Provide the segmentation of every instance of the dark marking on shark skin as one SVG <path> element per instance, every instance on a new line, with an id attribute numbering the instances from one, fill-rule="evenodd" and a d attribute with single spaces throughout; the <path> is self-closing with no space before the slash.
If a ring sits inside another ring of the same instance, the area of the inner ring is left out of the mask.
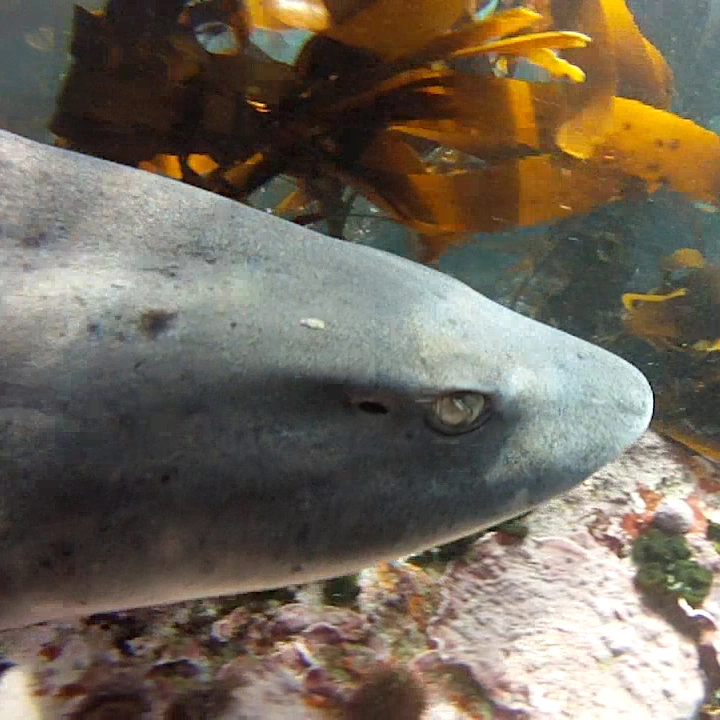
<path id="1" fill-rule="evenodd" d="M 152 309 L 145 312 L 141 315 L 138 321 L 138 327 L 141 333 L 151 340 L 156 340 L 160 335 L 169 330 L 177 318 L 177 313 L 161 309 Z"/>
<path id="2" fill-rule="evenodd" d="M 453 278 L 390 254 L 324 236 L 176 181 L 23 139 L 0 130 L 0 154 L 7 164 L 0 178 L 0 228 L 14 228 L 0 238 L 0 629 L 53 619 L 282 586 L 352 573 L 370 564 L 455 540 L 524 512 L 575 485 L 629 446 L 648 427 L 653 395 L 641 372 L 612 354 L 497 305 Z M 63 232 L 41 248 L 17 243 L 39 216 Z M 172 265 L 174 273 L 147 272 Z"/>
<path id="3" fill-rule="evenodd" d="M 44 230 L 41 230 L 36 232 L 32 232 L 24 235 L 20 241 L 21 246 L 25 248 L 40 248 L 46 245 L 50 240 L 48 232 Z"/>

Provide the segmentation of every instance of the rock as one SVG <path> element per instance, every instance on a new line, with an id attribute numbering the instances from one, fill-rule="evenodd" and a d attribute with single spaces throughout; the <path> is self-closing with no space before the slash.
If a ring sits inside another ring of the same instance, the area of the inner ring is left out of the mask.
<path id="1" fill-rule="evenodd" d="M 695 523 L 695 519 L 693 510 L 685 500 L 680 498 L 671 498 L 663 500 L 657 509 L 653 518 L 653 524 L 663 532 L 669 535 L 683 535 L 690 531 Z"/>
<path id="2" fill-rule="evenodd" d="M 445 663 L 465 665 L 496 707 L 536 720 L 587 719 L 618 717 L 642 719 L 692 717 L 705 692 L 695 644 L 678 632 L 664 619 L 644 605 L 633 584 L 634 569 L 629 559 L 620 559 L 583 530 L 570 537 L 530 538 L 522 545 L 502 545 L 495 536 L 485 537 L 443 577 L 444 603 L 427 630 Z M 597 598 L 615 606 L 613 614 L 598 609 Z"/>

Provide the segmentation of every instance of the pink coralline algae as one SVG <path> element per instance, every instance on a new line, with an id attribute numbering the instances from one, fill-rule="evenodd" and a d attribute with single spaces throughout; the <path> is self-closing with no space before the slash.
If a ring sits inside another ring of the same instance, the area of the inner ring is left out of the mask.
<path id="1" fill-rule="evenodd" d="M 532 718 L 627 718 L 691 717 L 704 692 L 695 645 L 678 633 L 662 618 L 647 611 L 634 588 L 632 568 L 599 545 L 584 530 L 571 538 L 530 539 L 521 546 L 500 545 L 493 535 L 480 540 L 466 558 L 457 562 L 442 580 L 444 601 L 427 632 L 443 661 L 464 664 L 494 704 L 509 711 L 521 712 Z"/>

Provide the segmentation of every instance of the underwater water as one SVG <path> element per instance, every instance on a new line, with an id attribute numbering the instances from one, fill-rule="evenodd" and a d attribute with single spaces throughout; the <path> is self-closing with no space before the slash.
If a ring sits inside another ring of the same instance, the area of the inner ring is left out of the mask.
<path id="1" fill-rule="evenodd" d="M 471 604 L 453 611 L 453 598 L 492 595 L 469 559 L 508 570 L 496 591 L 527 602 L 515 527 L 474 546 L 462 540 L 401 563 L 338 579 L 310 590 L 128 613 L 100 613 L 72 632 L 49 627 L 7 640 L 8 656 L 47 662 L 48 694 L 71 703 L 75 717 L 93 717 L 94 704 L 112 698 L 126 717 L 244 717 L 231 700 L 242 684 L 244 704 L 261 709 L 286 693 L 266 717 L 420 718 L 709 717 L 720 708 L 720 675 L 696 660 L 697 647 L 715 646 L 702 629 L 683 625 L 705 601 L 718 603 L 710 584 L 720 565 L 714 555 L 720 454 L 720 0 L 678 3 L 661 0 L 504 1 L 491 3 L 382 0 L 291 2 L 275 0 L 0 0 L 0 128 L 23 137 L 173 178 L 354 244 L 372 246 L 436 268 L 511 310 L 606 349 L 636 365 L 650 381 L 656 403 L 651 426 L 659 435 L 594 483 L 582 513 L 554 505 L 556 516 L 581 525 L 603 548 L 540 542 L 527 551 L 550 605 L 569 598 L 590 605 L 585 589 L 597 581 L 612 603 L 620 603 L 637 648 L 622 645 L 623 627 L 607 608 L 574 619 L 604 638 L 597 665 L 625 662 L 647 674 L 617 681 L 617 705 L 590 699 L 603 693 L 600 679 L 577 704 L 548 681 L 548 703 L 518 700 L 528 688 L 507 690 L 493 673 L 505 660 L 477 658 L 468 647 L 494 648 L 501 640 L 483 628 L 483 610 Z M 643 475 L 656 462 L 692 517 L 675 538 L 694 533 L 700 538 L 642 545 L 642 559 L 632 548 L 668 494 L 666 485 Z M 555 636 L 513 675 L 533 677 L 533 664 L 552 663 L 553 647 L 575 659 L 596 651 Z M 580 579 L 584 562 L 604 569 L 555 595 L 553 574 L 542 573 L 560 557 Z M 128 679 L 127 690 L 113 686 L 118 658 L 135 658 L 148 675 Z M 169 314 L 147 318 L 148 337 L 176 321 Z M 115 665 L 93 673 L 95 640 Z M 544 532 L 561 533 L 548 513 L 532 521 Z M 644 695 L 639 689 L 660 673 L 665 690 Z M 664 670 L 653 642 L 658 638 L 674 660 Z M 60 663 L 75 651 L 83 679 Z M 634 505 L 613 508 L 611 485 Z M 478 619 L 472 631 L 457 621 L 465 613 Z M 529 608 L 526 617 L 544 623 L 540 608 Z M 324 329 L 321 319 L 304 318 L 308 328 Z M 658 594 L 661 612 L 641 593 Z M 387 413 L 386 406 L 366 404 L 369 412 Z M 324 604 L 337 606 L 329 616 L 316 609 Z M 675 618 L 678 601 L 690 614 Z"/>

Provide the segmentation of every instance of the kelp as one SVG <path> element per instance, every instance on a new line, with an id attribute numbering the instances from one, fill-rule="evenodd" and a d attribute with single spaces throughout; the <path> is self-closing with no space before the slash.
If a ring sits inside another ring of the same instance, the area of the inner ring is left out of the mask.
<path id="1" fill-rule="evenodd" d="M 596 155 L 605 135 L 615 124 L 613 97 L 620 97 L 637 100 L 655 107 L 669 109 L 673 73 L 658 51 L 641 33 L 623 0 L 585 0 L 579 3 L 556 0 L 550 4 L 553 23 L 586 33 L 593 39 L 591 46 L 581 54 L 574 52 L 567 53 L 569 61 L 578 63 L 586 72 L 587 80 L 583 85 L 569 89 L 570 101 L 577 112 L 558 132 L 558 144 L 563 150 L 577 157 L 588 159 Z"/>
<path id="2" fill-rule="evenodd" d="M 663 371 L 654 380 L 656 404 L 653 426 L 657 431 L 714 460 L 720 459 L 720 264 L 708 262 L 696 248 L 681 248 L 659 262 L 664 277 L 662 284 L 646 293 L 626 293 L 621 297 L 625 310 L 624 321 L 626 332 L 646 342 L 658 352 L 653 362 L 661 364 Z"/>
<path id="3" fill-rule="evenodd" d="M 340 205 L 337 195 L 348 185 L 367 195 L 400 221 L 427 237 L 442 238 L 488 228 L 488 214 L 472 208 L 467 191 L 493 196 L 498 174 L 484 167 L 459 176 L 437 177 L 423 161 L 415 139 L 400 137 L 404 124 L 415 121 L 447 121 L 466 113 L 458 108 L 477 108 L 489 78 L 453 69 L 452 58 L 491 53 L 516 55 L 586 45 L 588 37 L 556 30 L 503 37 L 529 27 L 539 16 L 528 10 L 512 10 L 479 23 L 467 19 L 459 31 L 450 29 L 464 14 L 464 5 L 425 3 L 413 10 L 423 11 L 424 23 L 435 17 L 432 33 L 417 30 L 422 23 L 409 23 L 407 8 L 388 22 L 414 26 L 392 42 L 403 54 L 392 61 L 377 29 L 366 35 L 368 13 L 390 12 L 390 3 L 371 3 L 339 19 L 330 14 L 326 28 L 307 41 L 292 68 L 263 57 L 246 43 L 240 53 L 213 53 L 199 43 L 197 27 L 185 8 L 175 26 L 168 26 L 166 3 L 161 27 L 148 27 L 144 35 L 126 33 L 127 17 L 115 23 L 117 13 L 91 14 L 78 8 L 71 52 L 75 60 L 60 96 L 51 127 L 67 146 L 159 171 L 241 200 L 280 174 L 301 180 L 304 192 L 326 208 Z M 247 36 L 238 18 L 245 17 L 232 2 L 211 1 L 192 5 L 216 12 L 215 24 L 230 25 L 237 43 Z M 523 156 L 526 148 L 520 137 L 521 149 L 500 163 L 499 173 L 514 184 L 528 186 L 528 168 L 541 164 Z M 259 9 L 286 24 L 288 5 L 277 3 Z M 513 224 L 519 216 L 551 218 L 554 211 L 516 210 L 506 220 Z M 394 133 L 393 154 L 379 160 L 388 133 Z M 417 159 L 411 173 L 396 162 L 400 156 Z M 201 172 L 186 160 L 191 156 L 205 156 Z M 245 15 L 251 27 L 256 6 L 250 4 Z M 545 143 L 549 148 L 553 127 L 547 127 Z M 498 143 L 501 153 L 508 155 L 508 143 Z M 547 168 L 556 164 L 548 157 L 542 164 Z M 528 197 L 529 207 L 538 201 Z"/>
<path id="4" fill-rule="evenodd" d="M 636 275 L 637 265 L 633 258 L 634 237 L 632 227 L 622 215 L 608 208 L 589 217 L 574 215 L 563 221 L 538 227 L 537 232 L 513 236 L 503 243 L 504 237 L 496 239 L 492 248 L 495 252 L 511 251 L 520 256 L 520 261 L 508 267 L 496 283 L 495 292 L 504 304 L 536 319 L 601 345 L 615 344 L 623 328 L 618 300 Z M 487 242 L 483 239 L 480 247 L 487 248 Z"/>
<path id="5" fill-rule="evenodd" d="M 720 371 L 713 354 L 697 359 L 689 372 L 683 367 L 683 378 L 678 377 L 676 373 L 671 374 L 669 381 L 655 388 L 655 411 L 652 424 L 653 429 L 698 453 L 719 462 L 720 460 Z"/>
<path id="6" fill-rule="evenodd" d="M 628 332 L 645 340 L 654 346 L 665 349 L 699 353 L 714 353 L 720 351 L 720 265 L 706 262 L 701 253 L 693 248 L 682 248 L 660 262 L 666 273 L 663 285 L 646 293 L 626 293 L 622 297 L 625 314 L 624 320 Z"/>
<path id="7" fill-rule="evenodd" d="M 691 121 L 630 99 L 616 98 L 614 102 L 613 125 L 598 152 L 601 164 L 603 156 L 607 163 L 629 175 L 643 179 L 650 192 L 664 186 L 685 194 L 698 201 L 714 205 L 720 201 L 720 136 L 699 126 Z"/>
<path id="8" fill-rule="evenodd" d="M 431 260 L 478 231 L 490 232 L 582 214 L 602 204 L 667 185 L 706 203 L 717 203 L 720 178 L 720 138 L 667 112 L 671 74 L 659 52 L 642 36 L 623 0 L 552 0 L 539 13 L 522 7 L 477 17 L 469 0 L 247 0 L 143 0 L 110 0 L 104 12 L 92 13 L 77 7 L 71 47 L 72 61 L 50 126 L 62 145 L 174 177 L 241 201 L 279 176 L 293 179 L 297 187 L 278 207 L 284 216 L 307 222 L 325 218 L 331 233 L 341 236 L 350 201 L 359 192 L 420 238 L 424 260 Z M 254 29 L 298 28 L 313 32 L 291 66 L 271 59 L 251 43 Z M 533 83 L 511 77 L 514 60 L 522 58 L 544 69 L 552 82 Z M 435 148 L 448 148 L 473 160 L 441 173 L 429 158 Z M 487 71 L 467 67 L 466 59 L 485 58 Z"/>

